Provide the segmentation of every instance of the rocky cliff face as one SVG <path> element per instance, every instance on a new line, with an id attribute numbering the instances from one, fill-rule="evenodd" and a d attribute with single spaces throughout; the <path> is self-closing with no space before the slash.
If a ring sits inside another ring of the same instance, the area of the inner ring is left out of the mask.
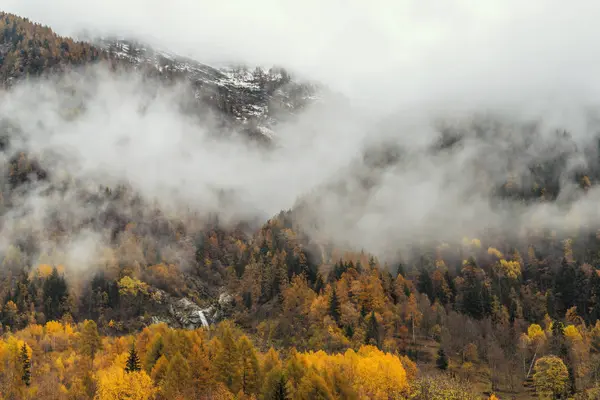
<path id="1" fill-rule="evenodd" d="M 165 323 L 173 327 L 189 329 L 196 329 L 202 327 L 208 327 L 226 317 L 232 304 L 232 297 L 228 294 L 224 292 L 219 296 L 218 300 L 203 308 L 188 298 L 176 298 L 169 295 L 163 291 L 157 290 L 156 295 L 152 298 L 157 299 L 158 307 L 150 307 L 157 313 L 151 317 L 150 323 Z"/>
<path id="2" fill-rule="evenodd" d="M 319 86 L 311 82 L 301 82 L 294 80 L 284 68 L 275 67 L 268 69 L 257 67 L 251 70 L 246 66 L 232 66 L 216 68 L 192 59 L 175 54 L 168 51 L 158 50 L 141 43 L 124 39 L 104 38 L 93 41 L 97 46 L 108 52 L 110 58 L 124 61 L 137 67 L 153 70 L 156 74 L 164 77 L 187 80 L 193 88 L 195 99 L 228 116 L 246 130 L 248 134 L 269 140 L 273 138 L 277 122 L 296 113 L 311 102 L 318 99 Z"/>

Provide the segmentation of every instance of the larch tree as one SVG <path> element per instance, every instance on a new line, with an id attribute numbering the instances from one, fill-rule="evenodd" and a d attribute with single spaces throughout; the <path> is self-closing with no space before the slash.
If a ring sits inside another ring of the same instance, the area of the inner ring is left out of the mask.
<path id="1" fill-rule="evenodd" d="M 238 346 L 233 336 L 233 332 L 229 326 L 225 326 L 223 333 L 222 338 L 216 340 L 215 342 L 217 346 L 214 361 L 214 363 L 218 372 L 220 381 L 224 383 L 234 393 L 239 390 L 240 378 L 240 362 Z"/>
<path id="2" fill-rule="evenodd" d="M 254 347 L 248 338 L 244 335 L 239 340 L 239 352 L 241 372 L 241 389 L 245 395 L 249 395 L 257 393 L 260 379 L 260 368 Z"/>
<path id="3" fill-rule="evenodd" d="M 81 332 L 81 349 L 84 354 L 89 357 L 92 365 L 93 365 L 94 359 L 97 352 L 102 349 L 102 340 L 98 332 L 97 325 L 94 321 L 90 320 L 85 320 Z"/>
<path id="4" fill-rule="evenodd" d="M 334 398 L 324 379 L 315 372 L 311 370 L 303 377 L 300 383 L 297 395 L 294 399 L 303 400 L 334 400 Z"/>
<path id="5" fill-rule="evenodd" d="M 189 398 L 194 396 L 189 396 L 190 392 L 193 387 L 191 384 L 192 376 L 189 364 L 185 358 L 178 352 L 171 360 L 164 376 L 162 385 L 163 395 L 167 398 L 177 398 L 177 396 L 183 396 L 183 398 Z"/>
<path id="6" fill-rule="evenodd" d="M 150 376 L 156 384 L 161 384 L 163 380 L 169 365 L 169 361 L 165 355 L 161 355 L 152 369 Z"/>
<path id="7" fill-rule="evenodd" d="M 162 335 L 158 334 L 150 341 L 149 348 L 146 353 L 144 367 L 147 372 L 151 372 L 154 366 L 163 353 L 163 349 L 164 345 Z"/>
<path id="8" fill-rule="evenodd" d="M 151 378 L 143 371 L 138 371 L 127 373 L 121 368 L 115 366 L 106 370 L 102 370 L 98 373 L 97 390 L 94 400 L 116 400 L 120 399 L 137 400 L 149 400 L 154 398 L 157 390 L 153 383 Z"/>

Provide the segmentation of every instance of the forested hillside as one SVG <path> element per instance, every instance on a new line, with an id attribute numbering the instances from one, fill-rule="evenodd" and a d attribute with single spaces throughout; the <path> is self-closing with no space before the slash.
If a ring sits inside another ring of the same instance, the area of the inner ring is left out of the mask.
<path id="1" fill-rule="evenodd" d="M 470 193 L 490 195 L 490 210 L 506 217 L 502 224 L 475 230 L 482 235 L 464 237 L 462 225 L 448 227 L 452 237 L 416 236 L 409 247 L 398 241 L 398 251 L 381 255 L 316 236 L 307 221 L 324 222 L 310 208 L 319 204 L 319 187 L 314 197 L 304 196 L 297 205 L 264 221 L 248 218 L 224 222 L 218 213 L 166 209 L 127 182 L 100 183 L 69 174 L 70 160 L 27 151 L 27 126 L 15 125 L 10 116 L 0 114 L 1 160 L 0 222 L 2 226 L 0 284 L 1 313 L 0 398 L 14 399 L 451 399 L 600 398 L 600 227 L 594 219 L 594 199 L 600 174 L 597 136 L 582 143 L 563 130 L 543 136 L 535 125 L 511 128 L 485 120 L 457 127 L 439 129 L 436 142 L 422 156 L 448 158 L 473 142 L 483 144 L 472 157 L 462 159 Z M 0 13 L 0 78 L 7 86 L 0 95 L 0 100 L 22 82 L 64 71 L 74 65 L 109 62 L 114 73 L 118 64 L 132 61 L 91 45 L 60 37 L 47 28 L 9 14 Z M 407 168 L 421 156 L 390 146 L 367 150 L 348 178 L 367 193 L 386 172 Z M 222 112 L 244 115 L 244 107 L 219 99 Z M 285 83 L 265 80 L 272 93 Z M 75 121 L 85 106 L 63 118 Z M 503 161 L 502 169 L 488 161 L 494 157 Z M 225 191 L 218 193 L 224 205 L 229 200 Z M 459 179 L 449 174 L 449 188 Z M 529 214 L 530 206 L 545 213 Z M 474 165 L 476 179 L 468 175 Z M 236 100 L 254 98 L 248 93 Z"/>
<path id="2" fill-rule="evenodd" d="M 34 76 L 63 69 L 67 66 L 96 61 L 104 57 L 104 53 L 87 43 L 76 42 L 71 39 L 58 36 L 49 28 L 0 11 L 0 81 L 6 82 L 23 77 Z"/>

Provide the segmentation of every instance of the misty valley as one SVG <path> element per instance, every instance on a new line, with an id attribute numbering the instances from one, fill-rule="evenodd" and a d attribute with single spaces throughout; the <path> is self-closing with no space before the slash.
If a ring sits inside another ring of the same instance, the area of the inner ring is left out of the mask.
<path id="1" fill-rule="evenodd" d="M 394 94 L 411 100 L 391 106 L 383 89 L 370 98 L 361 74 L 347 66 L 359 93 L 287 66 L 230 62 L 218 64 L 182 55 L 132 35 L 58 35 L 49 26 L 0 10 L 0 399 L 169 399 L 306 400 L 363 399 L 464 400 L 475 399 L 600 399 L 600 114 L 597 107 L 570 101 L 510 102 L 457 99 L 442 106 L 409 96 L 411 85 Z M 442 97 L 446 86 L 431 91 Z M 384 74 L 383 65 L 369 67 Z"/>

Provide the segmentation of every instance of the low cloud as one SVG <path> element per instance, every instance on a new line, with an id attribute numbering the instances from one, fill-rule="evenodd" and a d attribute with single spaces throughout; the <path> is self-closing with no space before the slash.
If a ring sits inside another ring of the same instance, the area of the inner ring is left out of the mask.
<path id="1" fill-rule="evenodd" d="M 278 2 L 272 1 L 209 3 L 120 1 L 89 2 L 57 0 L 50 5 L 36 0 L 9 1 L 5 9 L 50 25 L 62 34 L 78 33 L 84 28 L 103 33 L 132 33 L 206 62 L 246 61 L 251 64 L 283 64 L 299 75 L 319 79 L 348 98 L 348 103 L 330 99 L 305 110 L 297 118 L 278 125 L 276 150 L 262 150 L 234 137 L 215 139 L 216 125 L 207 117 L 199 121 L 181 112 L 177 105 L 184 89 L 162 89 L 150 96 L 144 83 L 129 75 L 111 75 L 101 68 L 93 80 L 83 79 L 74 84 L 85 99 L 85 111 L 72 120 L 60 115 L 72 99 L 51 80 L 24 84 L 2 98 L 0 116 L 7 117 L 26 133 L 27 148 L 39 154 L 60 154 L 58 166 L 81 181 L 107 184 L 126 181 L 147 199 L 170 209 L 220 213 L 230 219 L 256 217 L 266 219 L 281 210 L 299 206 L 298 218 L 316 238 L 333 240 L 393 258 L 399 248 L 498 230 L 519 236 L 535 227 L 568 230 L 585 222 L 590 230 L 598 228 L 600 216 L 595 207 L 600 191 L 580 189 L 574 177 L 578 170 L 596 167 L 597 108 L 600 97 L 595 68 L 598 60 L 594 50 L 600 31 L 595 21 L 600 15 L 600 4 L 586 0 L 577 7 L 556 1 L 526 3 L 510 1 L 497 5 L 472 1 L 430 2 Z M 531 165 L 549 163 L 562 154 L 564 159 L 553 173 L 561 188 L 555 202 L 523 204 L 496 200 L 495 190 L 514 174 L 517 186 L 527 187 Z M 377 166 L 362 157 L 368 148 L 382 148 L 397 151 L 397 161 Z M 431 150 L 442 130 L 458 132 L 464 137 L 458 146 L 440 151 Z M 28 201 L 38 205 L 37 221 L 43 225 L 48 210 L 60 203 Z M 565 141 L 554 132 L 567 129 L 573 138 Z M 74 204 L 63 199 L 65 209 L 73 213 Z M 224 203 L 222 191 L 232 191 L 231 199 Z"/>

